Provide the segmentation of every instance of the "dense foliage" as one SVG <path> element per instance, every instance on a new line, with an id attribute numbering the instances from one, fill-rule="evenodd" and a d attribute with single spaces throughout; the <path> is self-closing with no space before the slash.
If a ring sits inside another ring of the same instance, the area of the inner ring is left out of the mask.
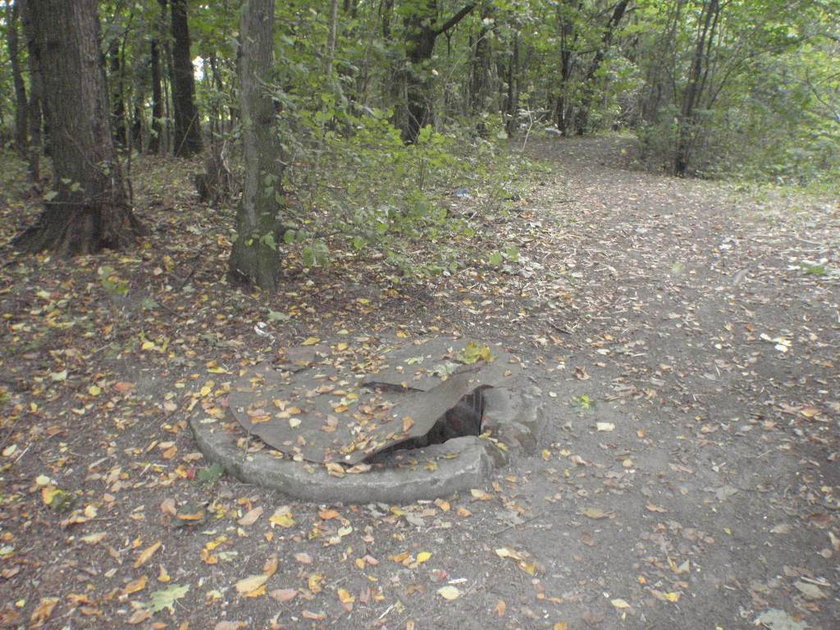
<path id="1" fill-rule="evenodd" d="M 836 70 L 840 41 L 835 0 L 480 0 L 333 0 L 329 3 L 295 0 L 276 6 L 274 64 L 267 85 L 275 105 L 283 187 L 297 197 L 283 217 L 288 243 L 311 239 L 309 257 L 315 261 L 326 248 L 323 239 L 339 232 L 359 249 L 388 240 L 389 251 L 408 235 L 435 235 L 445 221 L 437 199 L 448 190 L 474 185 L 479 167 L 499 168 L 494 160 L 506 138 L 526 139 L 538 129 L 565 136 L 625 129 L 639 136 L 644 162 L 651 168 L 707 177 L 733 176 L 803 185 L 832 180 L 840 169 L 840 73 Z M 98 3 L 115 144 L 127 151 L 190 153 L 202 140 L 183 135 L 201 129 L 208 170 L 199 183 L 203 194 L 218 201 L 237 192 L 240 146 L 237 63 L 241 1 L 113 0 Z M 0 127 L 3 140 L 34 161 L 39 107 L 25 0 L 5 0 L 2 23 L 5 45 L 0 55 Z M 184 86 L 177 59 L 185 44 L 191 45 L 196 87 Z M 189 30 L 175 20 L 186 8 Z"/>

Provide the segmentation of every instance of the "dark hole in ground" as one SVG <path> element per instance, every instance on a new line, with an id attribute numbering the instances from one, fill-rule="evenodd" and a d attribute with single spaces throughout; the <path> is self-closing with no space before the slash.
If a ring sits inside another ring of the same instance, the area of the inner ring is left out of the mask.
<path id="1" fill-rule="evenodd" d="M 480 435 L 485 406 L 483 391 L 491 387 L 483 384 L 461 398 L 458 403 L 437 420 L 431 429 L 424 435 L 410 438 L 392 445 L 375 453 L 365 460 L 369 463 L 379 462 L 379 456 L 385 455 L 395 452 L 422 448 L 436 444 L 441 444 L 451 439 L 464 436 L 476 436 Z"/>

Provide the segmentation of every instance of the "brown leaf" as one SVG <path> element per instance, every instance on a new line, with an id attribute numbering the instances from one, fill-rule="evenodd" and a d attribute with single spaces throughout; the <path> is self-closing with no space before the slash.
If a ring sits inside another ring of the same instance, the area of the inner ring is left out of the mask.
<path id="1" fill-rule="evenodd" d="M 147 584 L 148 580 L 147 575 L 142 575 L 141 577 L 131 581 L 123 588 L 123 594 L 128 595 L 144 590 Z"/>
<path id="2" fill-rule="evenodd" d="M 213 630 L 240 630 L 247 627 L 247 625 L 245 622 L 235 621 L 220 621 L 215 625 Z"/>
<path id="3" fill-rule="evenodd" d="M 30 619 L 33 627 L 40 627 L 49 619 L 53 611 L 59 600 L 57 597 L 43 597 L 40 601 L 36 609 L 32 614 Z"/>
<path id="4" fill-rule="evenodd" d="M 248 511 L 244 516 L 240 518 L 237 522 L 240 526 L 250 526 L 262 515 L 264 510 L 263 507 L 257 507 Z"/>
<path id="5" fill-rule="evenodd" d="M 161 541 L 157 541 L 157 542 L 151 545 L 141 552 L 136 559 L 134 563 L 134 568 L 138 568 L 147 562 L 157 550 L 161 547 L 162 543 Z"/>
<path id="6" fill-rule="evenodd" d="M 160 507 L 161 512 L 170 516 L 174 516 L 177 512 L 176 504 L 174 499 L 170 498 L 166 498 L 161 502 Z"/>
<path id="7" fill-rule="evenodd" d="M 495 613 L 500 617 L 504 616 L 506 613 L 506 602 L 503 600 L 498 600 L 494 608 Z"/>
<path id="8" fill-rule="evenodd" d="M 269 596 L 273 599 L 280 602 L 288 602 L 294 599 L 298 594 L 298 589 L 276 589 L 269 592 Z"/>

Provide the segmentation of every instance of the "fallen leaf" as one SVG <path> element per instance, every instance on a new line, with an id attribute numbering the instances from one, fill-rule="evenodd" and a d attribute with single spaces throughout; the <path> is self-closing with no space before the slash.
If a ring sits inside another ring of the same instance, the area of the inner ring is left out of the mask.
<path id="1" fill-rule="evenodd" d="M 493 496 L 485 491 L 480 489 L 471 489 L 470 491 L 473 498 L 480 501 L 488 501 L 493 499 Z"/>
<path id="2" fill-rule="evenodd" d="M 138 568 L 147 562 L 157 550 L 161 547 L 162 543 L 161 541 L 157 541 L 157 542 L 151 545 L 141 552 L 136 559 L 134 563 L 134 568 Z"/>
<path id="3" fill-rule="evenodd" d="M 240 595 L 247 595 L 253 593 L 264 586 L 269 578 L 269 575 L 260 574 L 256 575 L 252 575 L 237 582 L 235 588 Z"/>
<path id="4" fill-rule="evenodd" d="M 302 564 L 311 564 L 313 560 L 311 556 L 308 553 L 302 552 L 294 554 L 294 559 Z"/>
<path id="5" fill-rule="evenodd" d="M 235 621 L 221 621 L 214 626 L 213 630 L 240 630 L 247 627 L 247 625 L 245 622 Z"/>
<path id="6" fill-rule="evenodd" d="M 302 617 L 309 620 L 316 620 L 320 621 L 326 619 L 326 613 L 318 613 L 306 610 L 302 611 Z"/>
<path id="7" fill-rule="evenodd" d="M 602 432 L 610 432 L 614 431 L 615 427 L 614 423 L 602 422 L 596 422 L 596 430 Z"/>
<path id="8" fill-rule="evenodd" d="M 160 507 L 161 512 L 170 516 L 174 516 L 177 512 L 176 504 L 174 499 L 170 498 L 166 498 L 161 502 Z"/>
<path id="9" fill-rule="evenodd" d="M 498 600 L 495 605 L 494 610 L 499 617 L 505 616 L 506 612 L 506 602 L 503 600 Z"/>
<path id="10" fill-rule="evenodd" d="M 174 602 L 184 596 L 189 591 L 190 585 L 178 586 L 180 585 L 173 585 L 163 589 L 156 591 L 151 594 L 151 609 L 155 612 L 159 612 L 165 608 L 169 609 L 171 613 L 174 613 Z"/>
<path id="11" fill-rule="evenodd" d="M 667 513 L 668 511 L 667 509 L 648 502 L 646 505 L 646 509 L 650 512 L 663 513 Z"/>
<path id="12" fill-rule="evenodd" d="M 123 594 L 128 595 L 139 592 L 145 589 L 148 579 L 146 575 L 141 576 L 141 577 L 131 581 L 123 588 Z"/>
<path id="13" fill-rule="evenodd" d="M 244 516 L 240 518 L 237 522 L 240 526 L 250 526 L 262 515 L 264 510 L 263 507 L 257 507 L 248 511 Z"/>
<path id="14" fill-rule="evenodd" d="M 447 600 L 451 601 L 459 598 L 462 594 L 460 590 L 456 587 L 451 585 L 447 585 L 438 589 L 437 592 L 440 596 Z"/>
<path id="15" fill-rule="evenodd" d="M 624 600 L 619 598 L 611 599 L 611 604 L 618 609 L 627 609 L 632 608 L 630 604 Z"/>
<path id="16" fill-rule="evenodd" d="M 272 525 L 277 525 L 285 528 L 289 528 L 295 526 L 295 521 L 291 514 L 291 508 L 288 506 L 280 506 L 269 519 Z"/>
<path id="17" fill-rule="evenodd" d="M 598 508 L 585 508 L 579 513 L 589 518 L 598 520 L 599 519 L 611 518 L 615 514 L 606 512 Z"/>
<path id="18" fill-rule="evenodd" d="M 309 337 L 303 341 L 301 345 L 306 346 L 310 346 L 318 344 L 320 341 L 320 339 L 316 337 Z"/>
<path id="19" fill-rule="evenodd" d="M 323 520 L 328 520 L 340 518 L 340 514 L 337 510 L 331 509 L 322 510 L 318 513 L 318 517 Z"/>
<path id="20" fill-rule="evenodd" d="M 340 601 L 344 604 L 352 603 L 355 601 L 355 597 L 347 590 L 340 587 L 337 592 Z"/>
<path id="21" fill-rule="evenodd" d="M 429 552 L 425 551 L 417 553 L 417 556 L 416 560 L 417 564 L 421 564 L 427 561 L 431 558 L 432 554 Z"/>
<path id="22" fill-rule="evenodd" d="M 568 623 L 566 622 L 558 622 L 553 625 L 553 630 L 568 630 Z"/>
<path id="23" fill-rule="evenodd" d="M 804 596 L 806 599 L 811 600 L 823 599 L 827 597 L 826 593 L 820 589 L 817 585 L 801 581 L 794 582 L 794 585 Z"/>
<path id="24" fill-rule="evenodd" d="M 294 599 L 298 594 L 297 589 L 276 589 L 269 592 L 269 596 L 273 599 L 280 602 L 288 602 Z"/>
<path id="25" fill-rule="evenodd" d="M 56 597 L 45 597 L 40 600 L 38 605 L 30 617 L 33 627 L 40 627 L 49 619 L 52 614 L 54 609 L 60 599 Z"/>

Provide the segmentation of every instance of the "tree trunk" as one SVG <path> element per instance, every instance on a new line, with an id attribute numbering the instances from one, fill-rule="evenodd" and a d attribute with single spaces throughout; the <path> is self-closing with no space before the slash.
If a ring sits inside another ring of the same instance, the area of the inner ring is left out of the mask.
<path id="1" fill-rule="evenodd" d="M 30 178 L 36 185 L 40 187 L 40 162 L 42 146 L 42 108 L 43 82 L 40 65 L 40 53 L 38 49 L 29 8 L 30 0 L 18 0 L 26 42 L 28 54 L 28 63 L 30 80 L 29 99 L 27 111 L 28 121 L 28 153 L 27 158 Z"/>
<path id="2" fill-rule="evenodd" d="M 684 175 L 688 172 L 698 131 L 695 118 L 695 111 L 706 88 L 706 82 L 711 53 L 711 48 L 720 12 L 719 0 L 705 0 L 699 19 L 698 31 L 692 63 L 684 95 L 680 118 L 674 164 L 674 175 Z"/>
<path id="3" fill-rule="evenodd" d="M 97 0 L 29 0 L 29 8 L 43 75 L 45 114 L 50 129 L 49 146 L 54 169 L 53 193 L 37 223 L 16 238 L 16 245 L 25 251 L 52 250 L 62 255 L 95 253 L 104 248 L 121 249 L 132 245 L 142 229 L 128 205 L 109 125 L 109 111 L 100 44 Z"/>
<path id="4" fill-rule="evenodd" d="M 433 54 L 436 37 L 445 33 L 455 26 L 475 8 L 475 2 L 468 3 L 443 24 L 438 26 L 437 17 L 438 13 L 437 0 L 420 0 L 412 5 L 409 13 L 404 17 L 405 33 L 405 48 L 408 66 L 402 73 L 402 78 L 405 88 L 405 119 L 400 122 L 404 141 L 410 143 L 415 142 L 421 129 L 427 125 L 434 124 L 433 95 L 434 84 L 429 66 Z"/>
<path id="5" fill-rule="evenodd" d="M 127 125 L 124 89 L 123 64 L 121 59 L 119 39 L 114 39 L 108 48 L 108 62 L 110 74 L 111 98 L 111 111 L 114 142 L 117 147 L 122 148 L 127 147 Z"/>
<path id="6" fill-rule="evenodd" d="M 21 69 L 20 56 L 20 51 L 17 22 L 20 11 L 18 2 L 7 0 L 6 9 L 6 27 L 7 45 L 11 66 L 15 97 L 15 112 L 14 147 L 21 156 L 25 156 L 27 149 L 27 137 L 28 105 L 25 86 Z"/>
<path id="7" fill-rule="evenodd" d="M 283 169 L 280 159 L 280 147 L 273 125 L 275 117 L 274 104 L 265 84 L 270 81 L 273 58 L 274 0 L 246 0 L 242 12 L 240 31 L 240 44 L 239 73 L 244 175 L 243 193 L 237 216 L 237 237 L 230 256 L 230 275 L 233 280 L 246 284 L 254 284 L 265 290 L 273 291 L 277 288 L 281 263 L 278 250 L 281 234 L 279 214 L 282 209 L 280 183 Z"/>
<path id="8" fill-rule="evenodd" d="M 187 15 L 187 0 L 171 0 L 171 25 L 173 41 L 172 52 L 172 87 L 174 111 L 174 155 L 181 157 L 188 157 L 201 151 L 202 147 L 199 116 L 195 103 L 195 89 L 194 74 L 190 49 L 190 39 Z"/>
<path id="9" fill-rule="evenodd" d="M 576 131 L 579 136 L 589 132 L 589 121 L 591 110 L 598 92 L 596 84 L 597 75 L 611 47 L 613 38 L 627 10 L 630 0 L 621 0 L 614 6 L 612 14 L 602 34 L 601 43 L 590 63 L 582 82 L 582 93 L 581 100 L 576 117 Z"/>
<path id="10" fill-rule="evenodd" d="M 157 154 L 160 150 L 163 131 L 162 121 L 164 113 L 163 108 L 162 85 L 161 87 L 162 78 L 159 47 L 157 40 L 153 39 L 150 43 L 151 89 L 152 89 L 152 110 L 151 133 L 148 148 L 149 153 Z"/>
<path id="11" fill-rule="evenodd" d="M 513 137 L 517 134 L 518 130 L 519 88 L 519 73 L 518 69 L 519 63 L 519 33 L 513 33 L 514 38 L 510 61 L 508 66 L 507 89 L 507 95 L 505 101 L 505 129 L 508 136 Z"/>

